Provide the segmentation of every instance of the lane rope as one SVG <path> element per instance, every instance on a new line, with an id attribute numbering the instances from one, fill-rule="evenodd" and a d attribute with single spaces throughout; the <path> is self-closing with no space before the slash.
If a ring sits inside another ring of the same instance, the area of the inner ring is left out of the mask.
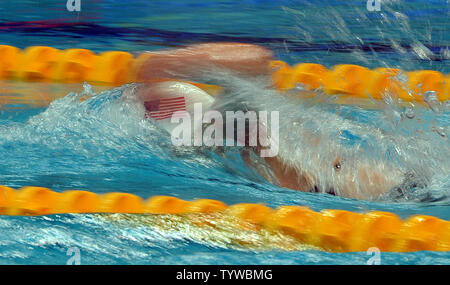
<path id="1" fill-rule="evenodd" d="M 450 251 L 450 222 L 432 216 L 422 215 L 416 215 L 403 220 L 393 213 L 377 211 L 362 213 L 333 209 L 317 212 L 303 206 L 281 206 L 275 209 L 259 204 L 243 203 L 229 206 L 219 200 L 201 199 L 186 201 L 175 197 L 165 196 L 153 196 L 146 200 L 133 194 L 116 192 L 103 194 L 97 194 L 89 191 L 73 190 L 62 192 L 57 192 L 41 187 L 24 187 L 18 190 L 4 186 L 0 186 L 0 215 L 20 216 L 62 214 L 91 213 L 118 213 L 162 215 L 211 214 L 218 213 L 235 218 L 243 222 L 271 231 L 290 235 L 301 242 L 334 252 L 348 252 L 365 251 L 371 247 L 378 247 L 380 251 L 393 252 L 405 252 L 426 250 L 435 251 Z"/>
<path id="2" fill-rule="evenodd" d="M 293 89 L 300 84 L 305 90 L 314 90 L 319 88 L 329 95 L 339 94 L 353 98 L 373 99 L 377 100 L 382 99 L 386 93 L 396 96 L 405 102 L 422 102 L 433 97 L 442 102 L 449 100 L 450 86 L 450 74 L 445 74 L 432 70 L 419 70 L 406 72 L 396 68 L 381 68 L 369 69 L 360 65 L 341 64 L 328 69 L 322 65 L 315 63 L 301 63 L 291 66 L 285 62 L 276 60 L 270 63 L 273 73 L 273 82 L 275 87 L 281 91 Z M 61 50 L 46 46 L 32 46 L 22 50 L 12 46 L 0 45 L 0 79 L 27 81 L 44 81 L 69 83 L 84 82 L 117 86 L 132 82 L 139 82 L 138 74 L 145 62 L 151 57 L 151 53 L 143 53 L 135 58 L 131 53 L 120 51 L 109 51 L 98 54 L 86 49 L 71 49 Z M 220 91 L 220 87 L 206 84 L 196 83 L 199 87 L 203 88 L 212 95 Z"/>

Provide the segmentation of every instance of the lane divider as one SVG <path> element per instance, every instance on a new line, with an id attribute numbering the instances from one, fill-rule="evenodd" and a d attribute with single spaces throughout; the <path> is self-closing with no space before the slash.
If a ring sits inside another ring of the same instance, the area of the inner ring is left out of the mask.
<path id="1" fill-rule="evenodd" d="M 423 102 L 426 91 L 434 91 L 438 100 L 443 101 L 449 100 L 450 86 L 450 75 L 431 70 L 421 70 L 406 72 L 393 68 L 377 68 L 372 70 L 362 66 L 347 64 L 336 65 L 332 69 L 328 69 L 322 65 L 314 63 L 301 63 L 291 66 L 285 62 L 278 60 L 270 62 L 273 72 L 273 78 L 274 86 L 280 90 L 290 90 L 301 84 L 307 90 L 313 90 L 319 88 L 329 95 L 340 94 L 346 96 L 367 99 L 382 99 L 386 93 L 394 95 L 406 102 Z M 45 46 L 33 46 L 22 50 L 12 46 L 0 45 L 0 79 L 31 81 L 49 81 L 69 83 L 86 81 L 95 84 L 103 84 L 116 86 L 132 82 L 138 82 L 138 74 L 144 63 L 151 57 L 151 53 L 143 53 L 135 58 L 131 53 L 120 51 L 109 51 L 98 54 L 86 49 L 74 49 L 60 50 Z M 195 83 L 200 87 L 212 94 L 220 92 L 220 87 L 206 84 Z"/>
<path id="2" fill-rule="evenodd" d="M 199 199 L 192 201 L 186 201 L 175 197 L 165 196 L 155 196 L 145 200 L 138 196 L 127 193 L 109 193 L 100 195 L 89 191 L 71 190 L 60 193 L 41 187 L 24 187 L 18 190 L 4 186 L 0 186 L 0 215 L 43 215 L 73 213 L 112 213 L 188 215 L 193 214 L 214 214 L 218 213 L 236 218 L 246 223 L 271 231 L 287 234 L 306 244 L 313 245 L 328 251 L 337 252 L 348 252 L 365 251 L 371 247 L 378 247 L 381 251 L 392 252 L 405 252 L 426 250 L 435 251 L 450 251 L 450 222 L 432 216 L 416 215 L 403 220 L 393 213 L 376 211 L 365 213 L 358 213 L 342 210 L 324 210 L 317 212 L 302 206 L 283 206 L 273 209 L 261 204 L 242 203 L 229 206 L 220 201 L 207 199 Z"/>
<path id="3" fill-rule="evenodd" d="M 390 94 L 399 98 L 406 102 L 423 102 L 426 96 L 426 91 L 434 91 L 438 100 L 442 102 L 450 99 L 450 74 L 443 74 L 437 71 L 431 70 L 421 70 L 406 72 L 399 69 L 391 68 L 377 68 L 372 70 L 362 66 L 347 64 L 336 65 L 330 70 L 320 64 L 310 63 L 301 63 L 291 66 L 282 61 L 273 61 L 271 64 L 274 69 L 273 77 L 274 85 L 280 90 L 289 90 L 301 84 L 304 89 L 311 90 L 322 88 L 325 93 L 331 95 L 339 94 L 347 96 L 368 99 L 382 99 L 386 94 Z"/>

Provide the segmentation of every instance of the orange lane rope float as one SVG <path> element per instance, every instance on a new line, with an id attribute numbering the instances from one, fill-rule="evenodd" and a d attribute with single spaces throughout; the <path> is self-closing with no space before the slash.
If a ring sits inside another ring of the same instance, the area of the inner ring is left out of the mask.
<path id="1" fill-rule="evenodd" d="M 281 60 L 274 60 L 270 64 L 274 71 L 272 76 L 275 87 L 281 91 L 292 89 L 300 84 L 307 90 L 313 90 L 319 88 L 329 95 L 339 94 L 353 98 L 374 99 L 382 99 L 385 93 L 392 94 L 407 102 L 423 102 L 426 91 L 434 91 L 438 100 L 443 101 L 449 100 L 450 86 L 450 75 L 431 70 L 421 70 L 406 72 L 392 68 L 377 68 L 372 70 L 362 66 L 346 64 L 337 65 L 330 69 L 315 63 L 301 63 L 291 66 Z M 111 85 L 115 86 L 138 81 L 137 75 L 143 64 L 150 57 L 152 53 L 143 53 L 135 58 L 131 53 L 120 51 L 110 51 L 97 54 L 87 49 L 73 49 L 61 50 L 45 46 L 33 46 L 22 50 L 12 46 L 0 45 L 0 79 L 31 81 L 47 81 L 68 83 L 85 81 L 91 83 Z M 220 87 L 206 84 L 194 83 L 212 95 L 220 91 Z"/>
<path id="2" fill-rule="evenodd" d="M 229 206 L 220 201 L 207 199 L 200 199 L 192 201 L 186 201 L 178 198 L 166 196 L 155 196 L 145 200 L 135 195 L 127 193 L 109 193 L 100 195 L 92 192 L 76 190 L 72 190 L 60 193 L 41 187 L 25 187 L 17 190 L 4 186 L 0 186 L 0 215 L 41 215 L 75 213 L 122 213 L 156 215 L 167 214 L 174 215 L 211 214 L 220 213 L 226 216 L 236 218 L 244 222 L 266 230 L 286 234 L 303 243 L 334 252 L 348 252 L 365 251 L 371 247 L 378 247 L 381 251 L 392 252 L 405 252 L 425 250 L 438 251 L 450 251 L 450 222 L 435 217 L 423 215 L 416 215 L 403 220 L 393 213 L 376 211 L 365 213 L 358 213 L 342 210 L 324 210 L 317 212 L 302 206 L 283 206 L 273 209 L 261 204 L 242 203 Z"/>

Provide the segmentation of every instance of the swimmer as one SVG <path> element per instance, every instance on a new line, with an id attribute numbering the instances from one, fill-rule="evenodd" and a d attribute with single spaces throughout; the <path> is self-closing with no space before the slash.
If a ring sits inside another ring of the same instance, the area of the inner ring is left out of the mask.
<path id="1" fill-rule="evenodd" d="M 149 58 L 138 71 L 138 81 L 144 82 L 138 92 L 138 96 L 148 111 L 152 110 L 151 103 L 162 99 L 173 98 L 172 104 L 176 104 L 176 98 L 185 98 L 184 106 L 188 112 L 192 112 L 192 105 L 198 102 L 203 103 L 204 108 L 210 108 L 216 100 L 203 90 L 182 80 L 204 82 L 211 79 L 208 74 L 212 69 L 227 70 L 233 72 L 241 77 L 265 77 L 270 78 L 271 71 L 269 63 L 274 57 L 270 50 L 256 45 L 239 43 L 208 43 L 192 45 L 184 48 L 156 52 L 152 52 Z M 346 162 L 335 154 L 331 153 L 326 163 L 319 162 L 309 164 L 311 168 L 306 168 L 293 156 L 281 151 L 276 157 L 266 157 L 262 160 L 270 170 L 278 185 L 290 189 L 308 192 L 320 192 L 360 199 L 368 199 L 377 197 L 400 185 L 404 184 L 403 174 L 397 170 L 389 168 L 381 162 L 376 165 L 368 164 L 360 164 L 353 168 L 346 169 Z M 320 138 L 309 133 L 305 133 L 301 135 L 311 144 L 307 147 L 313 148 L 319 144 L 329 143 L 320 141 Z M 241 154 L 247 164 L 259 169 L 250 158 L 248 150 Z M 258 146 L 250 150 L 256 153 L 260 151 L 262 147 Z M 223 96 L 224 91 L 216 97 Z M 313 171 L 314 166 L 320 170 Z"/>

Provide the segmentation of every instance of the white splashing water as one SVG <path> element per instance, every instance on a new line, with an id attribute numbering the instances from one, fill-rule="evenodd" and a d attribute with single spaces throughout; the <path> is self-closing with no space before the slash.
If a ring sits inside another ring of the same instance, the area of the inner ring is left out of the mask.
<path id="1" fill-rule="evenodd" d="M 330 106 L 334 98 L 319 92 L 311 99 L 299 100 L 298 91 L 282 94 L 268 87 L 269 83 L 263 79 L 257 80 L 249 80 L 225 73 L 221 73 L 214 78 L 229 89 L 219 99 L 212 108 L 223 112 L 231 110 L 253 110 L 278 111 L 280 115 L 280 147 L 279 156 L 283 163 L 308 176 L 312 181 L 309 186 L 301 190 L 308 191 L 315 186 L 315 191 L 328 192 L 331 188 L 338 195 L 363 199 L 374 199 L 394 188 L 402 192 L 404 198 L 413 188 L 422 188 L 435 183 L 442 183 L 434 179 L 449 179 L 450 159 L 450 146 L 447 135 L 449 128 L 448 114 L 444 112 L 443 104 L 433 100 L 434 108 L 426 109 L 420 106 L 404 107 L 396 99 L 386 100 L 382 110 L 370 113 L 371 123 L 364 123 L 339 115 L 339 110 L 347 106 Z M 362 115 L 367 111 L 354 107 L 353 111 L 355 118 Z M 341 163 L 339 170 L 333 166 L 337 158 Z M 443 124 L 436 126 L 438 119 L 444 119 Z M 450 189 L 443 189 L 446 196 Z"/>

